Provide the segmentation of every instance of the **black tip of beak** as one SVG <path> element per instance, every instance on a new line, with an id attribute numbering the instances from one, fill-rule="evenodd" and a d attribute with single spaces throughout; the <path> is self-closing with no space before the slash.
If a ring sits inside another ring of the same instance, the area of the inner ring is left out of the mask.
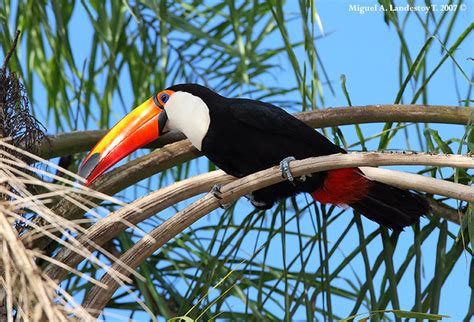
<path id="1" fill-rule="evenodd" d="M 86 161 L 86 162 L 81 165 L 78 172 L 78 175 L 86 179 L 88 178 L 99 162 L 100 157 L 100 153 L 95 153 L 89 157 Z"/>

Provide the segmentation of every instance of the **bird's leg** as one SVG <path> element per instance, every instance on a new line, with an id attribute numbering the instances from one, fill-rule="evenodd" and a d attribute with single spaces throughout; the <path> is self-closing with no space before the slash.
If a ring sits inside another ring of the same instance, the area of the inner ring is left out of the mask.
<path id="1" fill-rule="evenodd" d="M 269 209 L 272 207 L 273 203 L 271 204 L 269 204 L 263 201 L 259 201 L 255 200 L 255 195 L 254 197 L 253 193 L 251 193 L 243 196 L 250 201 L 253 206 L 259 209 Z"/>
<path id="2" fill-rule="evenodd" d="M 294 186 L 295 184 L 295 180 L 297 180 L 301 182 L 303 182 L 306 180 L 306 176 L 302 176 L 298 178 L 295 178 L 292 174 L 289 165 L 291 161 L 296 161 L 295 157 L 291 156 L 284 158 L 280 163 L 280 168 L 282 175 L 282 177 L 286 179 L 292 183 Z"/>
<path id="3" fill-rule="evenodd" d="M 232 204 L 233 203 L 223 203 L 221 202 L 222 198 L 221 196 L 222 192 L 221 193 L 222 184 L 214 184 L 211 190 L 211 194 L 216 198 L 218 199 L 218 201 L 220 208 L 224 209 L 228 209 Z"/>
<path id="4" fill-rule="evenodd" d="M 290 170 L 290 169 L 289 165 L 291 161 L 295 161 L 296 160 L 295 157 L 291 156 L 283 159 L 280 163 L 280 168 L 282 176 L 282 177 L 286 179 L 292 183 L 294 182 L 294 178 Z"/>

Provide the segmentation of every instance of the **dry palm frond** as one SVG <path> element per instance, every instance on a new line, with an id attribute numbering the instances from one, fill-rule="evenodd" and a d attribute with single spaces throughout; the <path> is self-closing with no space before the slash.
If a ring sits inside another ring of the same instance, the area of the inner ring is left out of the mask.
<path id="1" fill-rule="evenodd" d="M 99 286 L 99 282 L 82 274 L 78 271 L 34 250 L 35 236 L 40 237 L 46 236 L 97 265 L 114 276 L 119 284 L 132 281 L 124 275 L 111 272 L 107 264 L 103 263 L 93 254 L 93 250 L 98 250 L 116 262 L 116 258 L 105 250 L 91 242 L 95 247 L 91 250 L 81 246 L 74 236 L 86 229 L 80 225 L 94 220 L 69 221 L 53 213 L 47 206 L 59 197 L 67 199 L 91 211 L 85 198 L 91 196 L 102 200 L 106 200 L 124 205 L 112 198 L 79 185 L 68 179 L 46 171 L 35 168 L 16 156 L 21 152 L 28 158 L 36 157 L 0 140 L 0 147 L 6 147 L 16 154 L 9 154 L 4 148 L 0 155 L 0 193 L 8 197 L 0 201 L 0 245 L 1 249 L 0 268 L 0 303 L 4 303 L 5 320 L 16 318 L 32 321 L 62 321 L 68 319 L 71 315 L 86 321 L 95 320 L 87 312 L 74 302 L 73 297 L 63 290 L 39 268 L 36 261 L 40 259 L 61 267 Z M 58 180 L 58 184 L 40 180 L 39 175 Z M 21 221 L 23 225 L 22 234 L 14 228 L 17 221 Z M 132 270 L 123 268 L 140 278 L 138 274 Z M 30 190 L 37 191 L 40 188 L 42 192 L 35 195 Z M 62 169 L 58 169 L 68 175 L 75 175 Z M 44 161 L 47 165 L 53 165 L 48 162 Z M 38 189 L 31 189 L 36 185 Z M 91 203 L 91 207 L 97 206 Z"/>
<path id="2" fill-rule="evenodd" d="M 27 172 L 24 177 L 10 170 L 10 166 L 4 162 L 9 159 L 4 151 L 0 160 L 0 193 L 7 197 L 0 201 L 0 245 L 1 249 L 0 264 L 0 280 L 1 286 L 0 297 L 2 320 L 13 321 L 14 314 L 17 320 L 32 321 L 67 321 L 68 315 L 72 314 L 85 320 L 93 320 L 88 313 L 79 306 L 70 303 L 66 305 L 64 298 L 58 297 L 56 283 L 41 272 L 35 262 L 37 255 L 34 250 L 25 247 L 14 224 L 17 220 L 24 221 L 23 212 L 30 212 L 38 214 L 47 213 L 46 206 L 29 193 L 25 179 Z M 18 161 L 15 156 L 11 155 L 11 159 Z"/>
<path id="3" fill-rule="evenodd" d="M 36 157 L 0 140 L 0 193 L 7 197 L 0 201 L 0 246 L 2 250 L 0 258 L 0 281 L 2 290 L 0 290 L 0 303 L 5 303 L 2 311 L 6 314 L 1 321 L 16 318 L 31 321 L 64 321 L 71 315 L 86 321 L 94 319 L 87 312 L 74 302 L 73 297 L 65 292 L 37 266 L 37 260 L 47 261 L 83 278 L 94 284 L 99 285 L 95 279 L 82 275 L 80 271 L 62 264 L 34 249 L 36 238 L 46 236 L 64 247 L 80 255 L 106 271 L 110 271 L 109 266 L 101 262 L 92 252 L 97 249 L 115 262 L 115 257 L 97 245 L 92 250 L 82 247 L 75 237 L 79 233 L 83 233 L 85 229 L 82 225 L 90 223 L 96 219 L 74 221 L 70 221 L 54 214 L 48 206 L 61 197 L 82 206 L 86 210 L 90 211 L 94 204 L 88 205 L 85 201 L 88 196 L 117 203 L 115 199 L 76 184 L 71 180 L 34 167 L 16 156 L 23 153 L 27 159 Z M 118 283 L 131 282 L 125 275 L 110 273 L 116 277 Z M 59 183 L 53 183 L 40 179 L 39 175 L 55 180 Z M 21 233 L 14 226 L 19 221 L 23 223 Z M 60 168 L 57 169 L 70 176 L 75 175 Z M 41 193 L 35 194 L 30 192 L 41 189 Z M 135 271 L 126 270 L 140 278 Z M 14 151 L 16 154 L 9 154 L 6 150 Z M 45 160 L 46 165 L 54 166 Z"/>

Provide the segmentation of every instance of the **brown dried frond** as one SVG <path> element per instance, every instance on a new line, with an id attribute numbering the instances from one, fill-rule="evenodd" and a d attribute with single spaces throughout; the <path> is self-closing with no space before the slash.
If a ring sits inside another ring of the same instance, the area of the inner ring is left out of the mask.
<path id="1" fill-rule="evenodd" d="M 40 271 L 34 261 L 35 255 L 33 250 L 26 249 L 23 244 L 16 235 L 16 231 L 12 226 L 9 219 L 14 218 L 7 215 L 11 212 L 3 204 L 0 204 L 0 247 L 1 251 L 0 262 L 0 286 L 3 290 L 0 293 L 0 301 L 4 300 L 6 310 L 5 311 L 7 319 L 12 317 L 14 307 L 16 311 L 16 320 L 21 321 L 67 321 L 70 314 L 81 318 L 86 321 L 96 321 L 86 311 L 79 306 L 70 307 L 57 301 L 57 284 Z"/>
<path id="2" fill-rule="evenodd" d="M 37 238 L 46 236 L 63 247 L 87 259 L 102 269 L 109 271 L 110 266 L 100 261 L 93 253 L 96 249 L 109 258 L 112 262 L 116 262 L 117 258 L 93 242 L 89 242 L 93 249 L 89 249 L 80 244 L 76 237 L 79 233 L 84 233 L 85 229 L 81 224 L 89 224 L 95 220 L 82 219 L 77 221 L 67 220 L 55 214 L 50 208 L 60 198 L 66 199 L 89 211 L 97 205 L 86 201 L 88 196 L 124 205 L 113 198 L 75 184 L 69 177 L 75 177 L 75 175 L 50 163 L 0 140 L 0 194 L 4 194 L 8 199 L 0 200 L 0 313 L 3 293 L 8 301 L 3 301 L 9 308 L 4 311 L 11 316 L 13 306 L 18 314 L 22 314 L 23 321 L 62 321 L 72 315 L 85 321 L 94 320 L 81 306 L 75 304 L 72 297 L 59 287 L 56 281 L 51 280 L 38 266 L 37 261 L 39 259 L 61 267 L 87 280 L 91 283 L 100 286 L 99 282 L 92 278 L 84 275 L 73 267 L 69 267 L 34 249 Z M 15 156 L 22 153 L 28 157 L 63 172 L 66 176 L 58 176 L 53 172 L 38 169 L 39 175 L 57 180 L 58 183 L 42 181 L 38 176 L 32 175 L 33 166 Z M 122 274 L 111 272 L 120 284 L 130 283 L 131 279 Z M 21 234 L 13 227 L 16 220 L 24 223 L 26 230 Z M 41 186 L 42 194 L 31 194 L 30 186 Z M 130 273 L 142 278 L 131 269 L 126 269 Z M 15 155 L 5 152 L 6 149 L 15 152 Z M 6 189 L 7 185 L 13 189 Z"/>
<path id="3" fill-rule="evenodd" d="M 72 305 L 66 295 L 58 296 L 58 285 L 39 269 L 36 263 L 35 259 L 42 255 L 26 245 L 15 228 L 13 223 L 20 221 L 40 232 L 41 228 L 26 219 L 22 216 L 24 212 L 35 213 L 42 218 L 46 217 L 49 222 L 48 214 L 49 210 L 44 204 L 45 198 L 30 194 L 27 188 L 33 179 L 31 175 L 31 169 L 26 168 L 26 172 L 21 172 L 20 167 L 32 167 L 15 156 L 22 153 L 13 147 L 0 145 L 0 171 L 0 195 L 7 197 L 0 201 L 0 309 L 3 313 L 2 319 L 12 318 L 16 310 L 16 321 L 67 321 L 70 314 L 88 321 L 93 321 L 90 315 L 78 305 Z M 64 223 L 60 222 L 57 226 L 63 226 L 62 230 L 75 228 L 74 223 Z M 16 155 L 10 154 L 4 150 L 14 151 Z"/>

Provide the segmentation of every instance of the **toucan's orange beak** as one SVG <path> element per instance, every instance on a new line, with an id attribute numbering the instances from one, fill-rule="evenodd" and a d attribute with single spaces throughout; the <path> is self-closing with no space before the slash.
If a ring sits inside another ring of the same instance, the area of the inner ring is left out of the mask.
<path id="1" fill-rule="evenodd" d="M 82 163 L 79 169 L 79 175 L 85 178 L 87 186 L 91 184 L 96 178 L 122 159 L 143 146 L 157 139 L 163 131 L 167 120 L 167 116 L 163 107 L 154 96 L 136 108 L 112 128 L 93 149 L 88 155 Z"/>

